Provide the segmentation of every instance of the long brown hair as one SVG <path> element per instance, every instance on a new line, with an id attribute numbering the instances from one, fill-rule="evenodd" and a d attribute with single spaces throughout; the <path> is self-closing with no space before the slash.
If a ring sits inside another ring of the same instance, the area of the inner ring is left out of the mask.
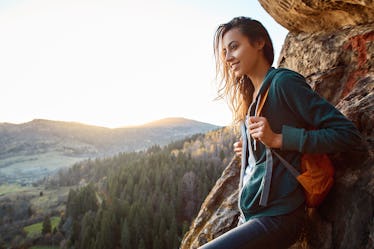
<path id="1" fill-rule="evenodd" d="M 274 54 L 272 42 L 268 33 L 264 26 L 259 22 L 247 17 L 237 17 L 228 22 L 219 26 L 215 33 L 213 47 L 214 45 L 214 52 L 216 64 L 216 76 L 219 83 L 218 98 L 227 98 L 230 108 L 233 114 L 233 119 L 234 123 L 238 123 L 239 121 L 244 120 L 249 106 L 252 101 L 254 89 L 252 82 L 247 76 L 243 76 L 240 78 L 236 77 L 231 71 L 229 66 L 226 62 L 221 50 L 221 45 L 222 39 L 226 32 L 236 27 L 243 35 L 247 37 L 249 41 L 252 45 L 259 41 L 264 41 L 265 44 L 263 48 L 263 52 L 266 60 L 272 65 L 274 58 Z"/>

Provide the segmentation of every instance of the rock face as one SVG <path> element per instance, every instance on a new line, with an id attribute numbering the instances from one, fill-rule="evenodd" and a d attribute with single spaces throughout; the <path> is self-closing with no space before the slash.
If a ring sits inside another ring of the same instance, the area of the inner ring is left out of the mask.
<path id="1" fill-rule="evenodd" d="M 238 187 L 239 183 L 240 166 L 240 162 L 239 158 L 234 157 L 224 171 L 220 179 L 216 183 L 204 202 L 197 217 L 193 222 L 189 230 L 186 234 L 182 242 L 180 249 L 192 249 L 204 244 L 213 239 L 228 231 L 237 225 L 239 213 L 237 206 Z"/>
<path id="2" fill-rule="evenodd" d="M 260 0 L 261 4 L 277 21 L 290 30 L 284 44 L 278 63 L 280 67 L 290 68 L 304 75 L 313 88 L 332 103 L 350 119 L 355 123 L 365 139 L 366 148 L 352 148 L 352 151 L 342 154 L 334 155 L 332 159 L 336 169 L 335 185 L 325 201 L 319 208 L 309 210 L 309 221 L 303 237 L 291 248 L 322 249 L 367 249 L 374 248 L 374 136 L 373 132 L 374 120 L 374 70 L 373 66 L 374 42 L 374 20 L 373 1 L 332 1 L 282 0 L 268 1 Z M 239 168 L 240 161 L 235 157 L 225 170 L 203 204 L 200 211 L 183 240 L 180 249 L 193 249 L 220 235 L 236 226 L 238 214 L 237 204 Z M 334 16 L 330 21 L 325 18 Z"/>
<path id="3" fill-rule="evenodd" d="M 374 1 L 370 0 L 327 0 L 323 1 L 319 0 L 258 0 L 263 7 L 276 21 L 287 29 L 292 32 L 312 32 L 324 30 L 325 31 L 335 30 L 347 26 L 354 26 L 372 22 L 374 18 Z"/>

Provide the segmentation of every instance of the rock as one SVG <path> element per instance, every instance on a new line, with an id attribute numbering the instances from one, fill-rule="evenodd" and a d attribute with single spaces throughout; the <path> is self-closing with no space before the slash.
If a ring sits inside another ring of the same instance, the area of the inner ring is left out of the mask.
<path id="1" fill-rule="evenodd" d="M 369 23 L 373 23 L 374 19 L 374 1 L 370 0 L 343 0 L 339 1 L 335 0 L 324 1 L 316 0 L 258 0 L 262 6 L 276 21 L 287 29 L 292 32 L 305 32 L 309 33 L 323 30 L 325 32 L 342 28 L 348 26 L 354 26 Z"/>
<path id="2" fill-rule="evenodd" d="M 312 34 L 304 33 L 289 33 L 286 39 L 278 61 L 279 67 L 284 67 L 292 69 L 304 75 L 312 87 L 319 93 L 355 122 L 361 132 L 371 132 L 370 125 L 372 126 L 374 118 L 373 111 L 374 103 L 373 98 L 374 70 L 373 65 L 374 43 L 374 24 L 366 24 L 359 26 L 345 28 L 341 30 L 328 33 L 322 32 L 317 32 Z M 362 120 L 362 116 L 368 117 Z"/>
<path id="3" fill-rule="evenodd" d="M 331 158 L 336 169 L 335 185 L 322 205 L 316 209 L 310 209 L 308 224 L 302 238 L 290 248 L 321 249 L 370 249 L 374 248 L 374 136 L 373 132 L 374 120 L 374 24 L 373 1 L 269 1 L 259 0 L 265 9 L 280 23 L 291 31 L 286 38 L 278 61 L 279 67 L 285 67 L 297 71 L 306 77 L 307 81 L 317 92 L 328 100 L 356 124 L 364 139 L 366 147 L 354 148 L 349 152 L 333 155 Z M 180 249 L 193 249 L 235 227 L 239 212 L 237 206 L 239 160 L 234 158 L 225 170 L 203 204 L 200 211 L 183 240 Z M 331 24 L 327 21 L 326 17 L 331 17 Z"/>
<path id="4" fill-rule="evenodd" d="M 237 225 L 239 212 L 237 204 L 237 199 L 239 182 L 240 164 L 239 158 L 234 157 L 222 174 L 222 175 L 213 188 L 202 205 L 198 215 L 193 222 L 189 230 L 184 237 L 180 249 L 194 249 L 230 230 Z"/>

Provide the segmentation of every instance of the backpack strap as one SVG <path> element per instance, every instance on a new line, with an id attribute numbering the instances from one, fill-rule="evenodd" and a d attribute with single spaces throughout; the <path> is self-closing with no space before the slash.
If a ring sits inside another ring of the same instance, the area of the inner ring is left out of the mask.
<path id="1" fill-rule="evenodd" d="M 301 174 L 287 161 L 280 155 L 277 152 L 273 151 L 273 152 L 278 158 L 285 167 L 287 169 L 288 169 L 291 174 L 296 178 Z"/>
<path id="2" fill-rule="evenodd" d="M 262 206 L 266 206 L 267 204 L 270 192 L 271 182 L 273 167 L 273 162 L 272 153 L 271 149 L 266 147 L 266 155 L 265 174 L 263 180 L 263 186 L 264 184 L 263 190 L 260 197 L 259 205 Z M 256 108 L 255 114 L 256 116 L 260 116 L 262 111 L 262 109 L 269 93 L 270 85 L 269 85 L 266 90 L 263 96 L 260 96 L 260 97 L 257 103 L 258 104 Z"/>
<path id="3" fill-rule="evenodd" d="M 260 96 L 260 98 L 258 102 L 256 103 L 258 104 L 256 108 L 255 115 L 256 116 L 260 116 L 261 114 L 262 109 L 264 105 L 268 95 L 270 87 L 270 85 L 269 85 L 266 90 L 263 96 Z"/>
<path id="4" fill-rule="evenodd" d="M 260 203 L 259 201 L 260 206 L 266 206 L 268 201 L 268 199 L 270 192 L 272 174 L 273 168 L 273 164 L 272 151 L 270 148 L 266 148 L 266 159 L 265 174 L 263 180 L 263 186 L 264 184 L 263 190 L 260 197 Z M 276 73 L 282 70 L 283 69 L 274 69 L 271 73 L 268 79 L 268 84 L 266 87 L 266 89 L 262 95 L 260 95 L 258 100 L 257 101 L 255 111 L 255 116 L 260 116 L 264 105 L 268 96 L 269 91 L 272 79 Z M 242 137 L 243 141 L 248 138 L 248 140 L 250 136 L 246 134 L 246 130 L 242 128 Z M 242 160 L 241 174 L 244 174 L 244 170 L 246 166 L 242 164 L 246 164 L 246 159 Z M 247 143 L 246 144 L 246 148 L 247 147 L 251 146 Z M 254 140 L 254 147 L 256 147 L 255 142 Z M 246 155 L 247 154 L 242 154 L 242 157 Z M 240 186 L 243 184 L 241 181 Z M 249 114 L 249 109 L 248 112 Z"/>
<path id="5" fill-rule="evenodd" d="M 244 122 L 241 122 L 240 126 L 241 130 L 242 138 L 242 150 L 241 163 L 240 180 L 239 185 L 239 189 L 241 189 L 243 185 L 243 181 L 244 173 L 247 162 L 247 154 L 248 142 L 247 138 L 246 129 Z"/>
<path id="6" fill-rule="evenodd" d="M 247 165 L 247 149 L 251 151 L 251 148 L 249 148 L 250 144 L 248 144 L 248 139 L 249 137 L 246 130 L 245 122 L 241 122 L 240 125 L 242 140 L 242 149 L 241 168 L 240 179 L 239 188 L 243 187 L 243 182 L 242 182 L 244 174 L 245 169 Z M 268 95 L 270 86 L 268 86 L 262 98 L 261 94 L 259 97 L 260 98 L 258 102 L 257 101 L 256 112 L 255 110 L 256 115 L 260 115 L 266 99 Z M 249 114 L 249 109 L 248 112 Z"/>

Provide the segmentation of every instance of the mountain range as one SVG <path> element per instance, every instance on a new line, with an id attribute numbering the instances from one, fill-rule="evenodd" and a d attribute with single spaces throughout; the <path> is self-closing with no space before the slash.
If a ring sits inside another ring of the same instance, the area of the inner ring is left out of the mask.
<path id="1" fill-rule="evenodd" d="M 136 151 L 143 150 L 157 144 L 161 146 L 197 133 L 202 133 L 219 128 L 219 126 L 183 118 L 166 118 L 139 126 L 135 126 L 119 128 L 107 128 L 87 125 L 79 123 L 36 119 L 26 123 L 20 124 L 0 123 L 0 185 L 4 183 L 13 183 L 28 184 L 52 174 L 63 168 L 72 166 L 76 162 L 91 158 L 108 157 L 121 152 Z"/>

